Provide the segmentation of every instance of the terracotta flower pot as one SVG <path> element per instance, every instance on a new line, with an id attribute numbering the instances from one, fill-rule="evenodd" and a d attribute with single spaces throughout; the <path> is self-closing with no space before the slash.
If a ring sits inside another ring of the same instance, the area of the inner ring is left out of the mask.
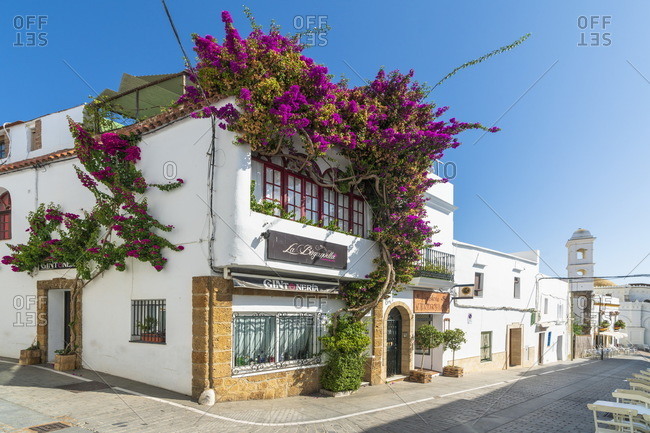
<path id="1" fill-rule="evenodd" d="M 605 332 L 610 328 L 605 327 L 599 327 L 599 332 Z"/>
<path id="2" fill-rule="evenodd" d="M 142 333 L 141 336 L 141 341 L 145 342 L 156 343 L 164 343 L 166 338 L 162 335 L 155 333 Z"/>

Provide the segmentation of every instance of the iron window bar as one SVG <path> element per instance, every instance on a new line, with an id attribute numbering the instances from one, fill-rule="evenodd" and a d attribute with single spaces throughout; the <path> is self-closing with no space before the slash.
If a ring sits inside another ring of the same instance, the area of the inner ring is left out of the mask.
<path id="1" fill-rule="evenodd" d="M 455 263 L 455 255 L 438 251 L 432 248 L 428 248 L 422 251 L 420 260 L 414 275 L 417 277 L 435 278 L 444 280 L 453 281 L 454 277 Z"/>
<path id="2" fill-rule="evenodd" d="M 138 342 L 160 344 L 166 343 L 166 301 L 163 299 L 150 300 L 132 300 L 131 313 L 131 342 Z"/>
<path id="3" fill-rule="evenodd" d="M 322 364 L 320 339 L 326 324 L 325 315 L 321 313 L 287 313 L 235 312 L 233 316 L 233 338 L 232 375 L 263 371 L 270 371 L 279 369 Z"/>

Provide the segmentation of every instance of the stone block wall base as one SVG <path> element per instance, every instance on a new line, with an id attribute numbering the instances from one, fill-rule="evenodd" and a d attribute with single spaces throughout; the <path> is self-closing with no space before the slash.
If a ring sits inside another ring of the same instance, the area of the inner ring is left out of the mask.
<path id="1" fill-rule="evenodd" d="M 498 352 L 492 354 L 492 361 L 481 361 L 480 356 L 457 359 L 455 361 L 455 365 L 463 368 L 465 373 L 488 371 L 501 370 L 506 368 L 506 352 Z M 452 364 L 450 360 L 448 364 Z"/>
<path id="2" fill-rule="evenodd" d="M 243 377 L 228 377 L 216 378 L 214 386 L 217 402 L 280 398 L 299 395 L 313 394 L 321 389 L 320 379 L 322 366 L 281 372 L 273 372 Z"/>

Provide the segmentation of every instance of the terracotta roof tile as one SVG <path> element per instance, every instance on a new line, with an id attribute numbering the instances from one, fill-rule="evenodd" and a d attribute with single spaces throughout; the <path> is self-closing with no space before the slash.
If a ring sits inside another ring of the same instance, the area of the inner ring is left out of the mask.
<path id="1" fill-rule="evenodd" d="M 76 149 L 65 149 L 37 157 L 31 158 L 0 166 L 0 173 L 7 172 L 23 168 L 28 168 L 34 166 L 38 166 L 43 164 L 47 164 L 53 161 L 65 158 L 73 157 L 76 153 Z"/>

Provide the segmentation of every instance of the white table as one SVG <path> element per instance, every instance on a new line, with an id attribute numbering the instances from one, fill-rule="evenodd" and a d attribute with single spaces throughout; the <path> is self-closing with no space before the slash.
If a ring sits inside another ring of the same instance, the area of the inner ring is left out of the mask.
<path id="1" fill-rule="evenodd" d="M 592 404 L 598 405 L 626 409 L 633 409 L 637 411 L 639 415 L 646 415 L 650 416 L 650 408 L 645 408 L 647 407 L 632 404 L 620 403 L 609 401 L 598 400 Z"/>

